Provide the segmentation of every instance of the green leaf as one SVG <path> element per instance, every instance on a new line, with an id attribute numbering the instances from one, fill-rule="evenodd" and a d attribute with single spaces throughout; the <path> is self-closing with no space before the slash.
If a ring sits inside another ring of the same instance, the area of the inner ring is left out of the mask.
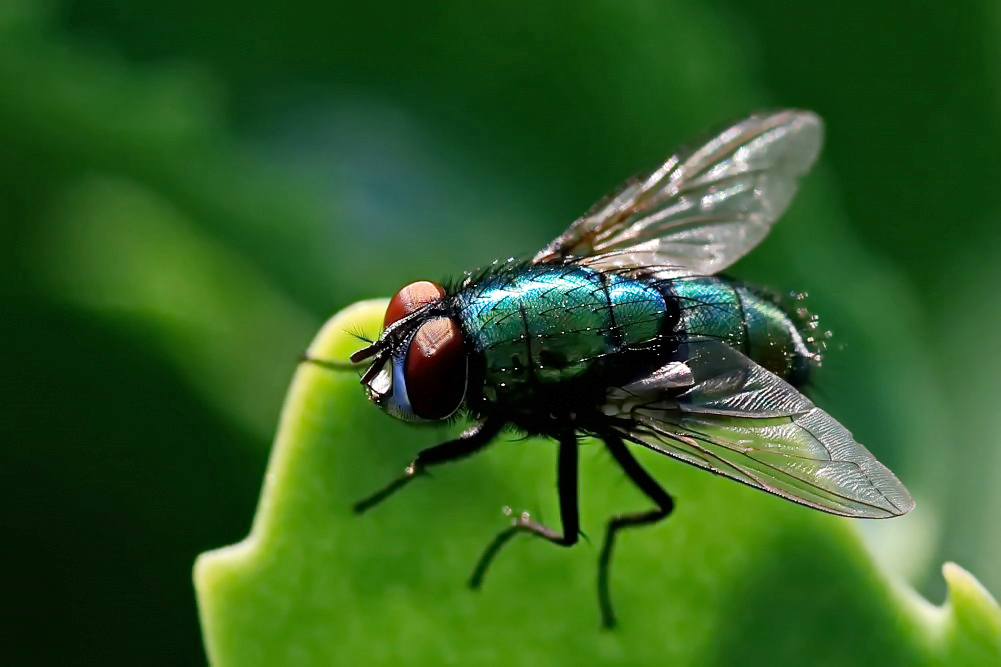
<path id="1" fill-rule="evenodd" d="M 506 521 L 498 510 L 505 503 L 549 521 L 557 520 L 554 488 L 555 446 L 506 434 L 483 454 L 419 480 L 365 516 L 352 515 L 349 504 L 395 476 L 417 450 L 444 438 L 450 429 L 417 427 L 393 420 L 366 402 L 354 373 L 338 373 L 303 364 L 292 382 L 251 535 L 242 543 L 202 555 L 195 566 L 195 580 L 208 655 L 216 665 L 442 664 L 747 664 L 830 665 L 1001 664 L 1001 609 L 973 577 L 955 565 L 946 565 L 949 603 L 938 609 L 876 567 L 862 545 L 854 522 L 813 512 L 647 452 L 637 454 L 677 498 L 677 511 L 663 524 L 627 533 L 617 549 L 611 580 L 621 628 L 609 633 L 599 630 L 594 584 L 597 543 L 608 515 L 646 506 L 598 445 L 585 444 L 582 454 L 582 509 L 585 533 L 594 537 L 567 551 L 528 537 L 515 540 L 499 558 L 480 592 L 469 591 L 464 583 L 479 552 Z M 309 349 L 312 356 L 341 361 L 360 344 L 346 332 L 377 332 L 386 301 L 356 303 L 329 321 Z"/>

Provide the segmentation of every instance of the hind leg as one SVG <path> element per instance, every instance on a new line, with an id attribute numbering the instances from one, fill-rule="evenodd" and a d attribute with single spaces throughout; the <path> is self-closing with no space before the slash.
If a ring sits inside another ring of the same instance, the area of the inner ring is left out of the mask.
<path id="1" fill-rule="evenodd" d="M 635 485 L 656 504 L 656 508 L 647 511 L 614 516 L 608 523 L 599 559 L 598 574 L 598 592 L 603 628 L 614 628 L 616 621 L 610 594 L 609 577 L 609 570 L 616 537 L 621 529 L 656 523 L 667 517 L 673 509 L 674 504 L 673 499 L 639 464 L 619 437 L 610 434 L 603 437 L 606 447 L 623 470 Z"/>

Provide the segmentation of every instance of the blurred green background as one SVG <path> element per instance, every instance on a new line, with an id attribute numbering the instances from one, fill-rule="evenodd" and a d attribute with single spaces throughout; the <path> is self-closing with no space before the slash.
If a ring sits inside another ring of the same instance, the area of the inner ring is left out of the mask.
<path id="1" fill-rule="evenodd" d="M 996 409 L 1001 363 L 995 333 L 1001 325 L 1001 190 L 995 165 L 1001 146 L 1001 8 L 994 2 L 913 3 L 849 1 L 830 6 L 787 1 L 563 2 L 527 9 L 454 1 L 357 3 L 240 1 L 4 0 L 0 4 L 0 219 L 6 258 L 0 265 L 5 332 L 3 415 L 7 504 L 9 628 L 32 662 L 72 663 L 84 652 L 102 656 L 102 663 L 195 664 L 203 661 L 190 568 L 197 552 L 239 540 L 248 531 L 281 401 L 297 357 L 326 316 L 359 298 L 388 295 L 413 278 L 440 279 L 504 256 L 532 253 L 618 182 L 710 128 L 761 107 L 794 106 L 816 110 L 829 124 L 823 161 L 772 238 L 732 272 L 768 286 L 810 291 L 810 304 L 836 336 L 815 395 L 912 488 L 920 506 L 913 516 L 869 531 L 873 548 L 937 603 L 943 591 L 937 564 L 956 559 L 997 593 L 1001 583 L 1001 411 Z"/>

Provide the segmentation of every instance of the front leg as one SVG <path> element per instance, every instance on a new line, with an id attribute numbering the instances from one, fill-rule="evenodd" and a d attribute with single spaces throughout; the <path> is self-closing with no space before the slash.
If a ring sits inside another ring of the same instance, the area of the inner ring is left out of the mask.
<path id="1" fill-rule="evenodd" d="M 414 460 L 405 468 L 404 473 L 373 494 L 355 503 L 353 509 L 355 513 L 363 513 L 384 500 L 410 482 L 429 467 L 457 460 L 472 455 L 486 446 L 497 435 L 504 423 L 501 419 L 488 419 L 472 427 L 457 438 L 420 451 Z"/>
<path id="2" fill-rule="evenodd" d="M 479 589 L 488 568 L 502 547 L 520 531 L 536 535 L 558 545 L 568 547 L 573 545 L 578 541 L 579 533 L 578 460 L 578 443 L 574 432 L 570 432 L 560 437 L 557 478 L 562 528 L 562 534 L 540 523 L 531 520 L 526 512 L 514 519 L 510 527 L 498 534 L 483 553 L 476 566 L 469 582 L 470 588 Z"/>

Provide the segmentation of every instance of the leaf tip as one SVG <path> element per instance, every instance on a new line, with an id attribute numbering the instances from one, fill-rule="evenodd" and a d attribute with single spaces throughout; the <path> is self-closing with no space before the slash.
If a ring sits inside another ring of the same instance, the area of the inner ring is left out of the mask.
<path id="1" fill-rule="evenodd" d="M 948 590 L 947 599 L 943 607 L 947 632 L 952 635 L 954 658 L 964 657 L 954 664 L 1001 664 L 1001 607 L 983 585 L 968 571 L 953 562 L 945 562 L 942 569 Z M 968 661 L 975 658 L 974 662 Z"/>

